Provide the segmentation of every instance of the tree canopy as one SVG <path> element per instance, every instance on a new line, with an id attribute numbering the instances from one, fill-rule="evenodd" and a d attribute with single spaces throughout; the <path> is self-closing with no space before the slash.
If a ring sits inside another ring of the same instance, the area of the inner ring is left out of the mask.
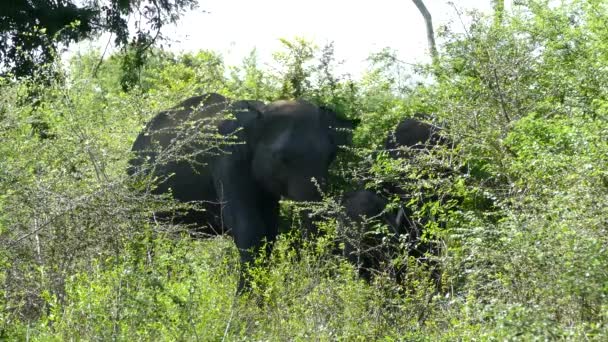
<path id="1" fill-rule="evenodd" d="M 8 0 L 0 2 L 0 72 L 5 73 L 10 72 L 17 77 L 31 75 L 39 65 L 54 61 L 58 48 L 106 32 L 112 33 L 116 44 L 124 47 L 132 44 L 137 50 L 145 50 L 160 37 L 160 28 L 166 24 L 175 22 L 185 10 L 194 8 L 197 4 L 196 0 L 37 0 Z M 130 16 L 136 16 L 135 32 L 131 32 L 128 23 Z"/>

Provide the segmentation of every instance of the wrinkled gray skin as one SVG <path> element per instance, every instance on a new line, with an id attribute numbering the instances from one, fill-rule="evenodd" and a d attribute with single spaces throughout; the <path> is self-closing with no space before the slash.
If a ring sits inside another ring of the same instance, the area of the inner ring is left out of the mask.
<path id="1" fill-rule="evenodd" d="M 157 165 L 152 172 L 156 176 L 169 177 L 152 192 L 159 194 L 170 191 L 176 200 L 187 202 L 197 201 L 204 204 L 205 212 L 191 212 L 177 218 L 179 222 L 197 225 L 200 231 L 210 234 L 228 233 L 232 235 L 239 250 L 242 266 L 251 261 L 265 240 L 271 242 L 275 240 L 278 230 L 279 200 L 283 196 L 296 201 L 314 201 L 320 198 L 317 184 L 323 189 L 329 165 L 334 159 L 340 137 L 334 128 L 346 123 L 336 118 L 334 114 L 305 101 L 278 101 L 265 106 L 257 101 L 239 101 L 232 103 L 220 95 L 212 93 L 186 100 L 171 110 L 158 114 L 137 138 L 132 149 L 137 156 L 131 161 L 130 173 L 137 172 L 137 168 L 143 164 L 143 158 L 159 159 L 163 152 L 171 150 L 178 135 L 203 131 L 195 122 L 203 118 L 217 118 L 214 123 L 222 135 L 236 137 L 241 144 L 224 145 L 220 148 L 210 148 L 204 144 L 195 142 L 179 151 L 187 155 L 201 151 L 207 151 L 193 157 L 195 162 L 179 160 Z M 237 120 L 225 119 L 219 114 L 224 111 L 231 111 Z M 242 277 L 238 288 L 243 286 L 244 282 Z"/>
<path id="2" fill-rule="evenodd" d="M 419 241 L 421 234 L 420 226 L 410 219 L 411 213 L 404 207 L 391 211 L 386 211 L 387 200 L 383 195 L 367 190 L 356 190 L 345 194 L 342 203 L 344 207 L 347 220 L 346 224 L 354 228 L 354 231 L 347 232 L 344 251 L 348 259 L 358 266 L 362 277 L 369 279 L 372 272 L 379 269 L 381 263 L 390 261 L 391 248 L 384 243 L 382 238 L 388 238 L 389 242 L 396 243 L 400 235 L 406 237 L 406 241 L 411 247 L 410 254 L 416 257 L 421 257 L 431 246 L 421 246 Z M 410 153 L 437 145 L 448 143 L 446 139 L 440 136 L 438 127 L 414 119 L 408 118 L 399 123 L 394 132 L 390 133 L 386 139 L 385 146 L 392 158 L 412 158 Z M 380 221 L 389 227 L 389 236 L 375 236 L 368 234 L 362 234 L 370 231 L 372 220 Z M 397 184 L 386 184 L 382 192 L 397 193 L 401 191 Z M 404 147 L 414 150 L 409 152 Z M 400 271 L 396 270 L 398 277 Z"/>

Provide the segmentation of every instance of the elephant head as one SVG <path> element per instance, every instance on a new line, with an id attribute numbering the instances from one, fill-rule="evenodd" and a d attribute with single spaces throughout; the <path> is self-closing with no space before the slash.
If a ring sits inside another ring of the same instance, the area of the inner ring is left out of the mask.
<path id="1" fill-rule="evenodd" d="M 320 196 L 319 188 L 323 189 L 326 182 L 329 165 L 334 160 L 338 146 L 341 142 L 340 137 L 344 135 L 339 133 L 334 128 L 338 126 L 347 127 L 348 123 L 344 120 L 339 120 L 333 112 L 316 106 L 306 101 L 297 100 L 295 101 L 279 101 L 269 104 L 262 109 L 262 115 L 256 120 L 252 120 L 245 130 L 251 141 L 247 141 L 252 147 L 252 167 L 254 178 L 267 191 L 277 197 L 284 196 L 292 200 L 301 201 L 318 200 Z"/>
<path id="2" fill-rule="evenodd" d="M 440 134 L 441 128 L 412 118 L 407 118 L 400 122 L 394 131 L 389 134 L 386 140 L 385 148 L 390 151 L 391 156 L 394 158 L 399 158 L 405 156 L 397 149 L 405 147 L 415 150 L 420 150 L 437 145 L 449 145 L 448 140 Z"/>

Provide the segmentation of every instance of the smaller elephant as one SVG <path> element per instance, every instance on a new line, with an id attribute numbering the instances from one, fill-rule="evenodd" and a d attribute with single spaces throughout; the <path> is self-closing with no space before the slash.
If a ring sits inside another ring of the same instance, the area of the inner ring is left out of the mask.
<path id="1" fill-rule="evenodd" d="M 341 219 L 342 231 L 340 238 L 344 245 L 343 253 L 350 262 L 357 266 L 360 275 L 364 278 L 370 280 L 372 274 L 381 270 L 388 270 L 395 277 L 400 278 L 405 268 L 405 263 L 398 265 L 392 264 L 393 260 L 403 252 L 402 247 L 405 247 L 408 256 L 412 256 L 418 259 L 424 259 L 427 252 L 436 252 L 437 248 L 433 242 L 422 242 L 422 226 L 411 218 L 411 212 L 408 208 L 401 206 L 392 210 L 388 206 L 388 201 L 384 196 L 369 190 L 356 190 L 345 193 L 342 204 L 346 216 Z M 386 227 L 386 230 L 378 230 L 373 227 Z"/>
<path id="2" fill-rule="evenodd" d="M 444 137 L 440 135 L 441 130 L 442 129 L 434 125 L 411 118 L 406 118 L 399 123 L 393 132 L 389 133 L 386 140 L 385 147 L 386 149 L 391 150 L 401 147 L 407 147 L 416 149 L 420 149 L 426 146 L 433 146 L 447 143 L 447 141 Z"/>
<path id="3" fill-rule="evenodd" d="M 406 246 L 408 256 L 419 258 L 424 258 L 426 253 L 434 253 L 438 250 L 434 243 L 421 241 L 424 224 L 424 220 L 419 222 L 412 219 L 413 213 L 408 207 L 402 205 L 395 209 L 388 209 L 388 197 L 394 196 L 407 197 L 402 184 L 392 183 L 384 184 L 379 192 L 367 190 L 358 190 L 349 192 L 344 195 L 342 203 L 345 210 L 346 219 L 342 221 L 345 228 L 342 236 L 344 244 L 344 255 L 357 266 L 362 277 L 369 279 L 372 273 L 381 269 L 390 270 L 398 279 L 404 270 L 403 266 L 397 266 L 391 265 L 392 260 L 401 252 L 400 246 Z M 385 144 L 391 158 L 411 162 L 415 161 L 415 155 L 434 146 L 448 144 L 448 140 L 440 135 L 441 128 L 416 120 L 408 118 L 399 123 L 396 129 L 388 135 Z M 388 229 L 383 232 L 378 231 L 373 228 L 376 223 L 382 223 Z M 405 183 L 410 181 L 404 178 Z"/>
<path id="4" fill-rule="evenodd" d="M 403 148 L 412 149 L 412 153 L 426 149 L 432 148 L 438 145 L 449 146 L 450 144 L 448 139 L 441 135 L 441 128 L 412 118 L 406 118 L 399 123 L 394 131 L 388 134 L 385 144 L 385 148 L 393 159 L 412 157 L 412 155 L 405 152 Z"/>
<path id="5" fill-rule="evenodd" d="M 345 215 L 341 220 L 341 230 L 339 237 L 344 246 L 343 253 L 346 258 L 357 267 L 361 276 L 370 281 L 372 273 L 387 265 L 390 261 L 390 246 L 395 243 L 399 234 L 398 230 L 397 215 L 386 211 L 388 200 L 370 190 L 357 190 L 348 192 L 343 196 L 342 203 Z M 384 232 L 373 230 L 375 223 L 382 223 L 389 230 Z"/>
<path id="6" fill-rule="evenodd" d="M 428 156 L 431 151 L 436 151 L 437 146 L 450 147 L 453 145 L 448 138 L 442 135 L 442 129 L 437 126 L 411 118 L 407 118 L 398 123 L 397 127 L 387 135 L 385 143 L 385 149 L 391 159 L 398 160 L 406 163 L 420 165 L 418 158 L 424 156 Z M 393 194 L 400 194 L 406 196 L 409 194 L 403 192 L 403 184 L 392 183 L 394 184 L 385 184 L 384 191 Z M 426 168 L 425 171 L 432 171 L 439 174 L 447 174 L 453 171 L 440 165 L 428 165 L 425 163 Z M 412 181 L 403 176 L 404 184 L 411 184 Z M 416 114 L 419 116 L 427 116 L 423 114 Z"/>
<path id="7" fill-rule="evenodd" d="M 320 199 L 319 190 L 325 188 L 329 164 L 334 160 L 339 143 L 346 136 L 335 129 L 352 126 L 348 121 L 337 118 L 336 114 L 306 101 L 277 101 L 267 105 L 254 101 L 231 101 L 218 94 L 213 93 L 186 100 L 176 107 L 154 117 L 136 140 L 132 149 L 135 155 L 131 162 L 130 173 L 135 174 L 143 166 L 152 166 L 142 172 L 161 179 L 152 192 L 156 194 L 170 193 L 177 201 L 202 204 L 203 210 L 192 211 L 178 218 L 179 222 L 193 224 L 207 234 L 231 233 L 239 250 L 242 265 L 251 262 L 263 243 L 274 241 L 278 233 L 279 200 L 284 197 L 297 201 L 314 201 Z M 232 139 L 230 144 L 225 139 L 214 139 L 213 131 Z M 196 139 L 199 135 L 207 133 L 207 139 Z M 245 279 L 241 277 L 239 288 L 243 287 Z M 230 112 L 232 117 L 223 114 Z"/>

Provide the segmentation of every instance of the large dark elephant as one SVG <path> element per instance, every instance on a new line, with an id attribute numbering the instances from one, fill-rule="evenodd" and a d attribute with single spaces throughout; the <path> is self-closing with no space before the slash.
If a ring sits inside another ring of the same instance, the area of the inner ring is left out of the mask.
<path id="1" fill-rule="evenodd" d="M 242 265 L 251 261 L 265 240 L 269 242 L 275 240 L 278 230 L 279 200 L 283 197 L 298 201 L 314 201 L 320 198 L 319 188 L 323 188 L 327 179 L 328 167 L 335 157 L 338 145 L 343 137 L 335 128 L 349 126 L 348 122 L 338 119 L 334 113 L 304 101 L 279 101 L 266 105 L 256 101 L 240 101 L 232 102 L 220 95 L 214 93 L 188 99 L 172 109 L 158 114 L 137 138 L 132 149 L 135 153 L 130 173 L 136 173 L 141 166 L 151 167 L 150 171 L 142 173 L 162 178 L 153 193 L 160 194 L 171 192 L 176 201 L 201 203 L 205 211 L 191 211 L 178 218 L 182 223 L 195 224 L 199 230 L 209 234 L 228 233 L 232 235 L 239 250 Z M 214 131 L 208 127 L 215 127 L 222 136 L 234 138 L 232 142 L 211 137 L 201 142 L 196 136 Z M 233 114 L 232 118 L 224 116 L 227 111 Z"/>
<path id="2" fill-rule="evenodd" d="M 403 183 L 385 183 L 378 192 L 367 190 L 357 190 L 346 193 L 343 198 L 342 203 L 345 209 L 345 218 L 342 222 L 345 227 L 343 235 L 344 243 L 344 252 L 347 258 L 357 266 L 362 276 L 368 279 L 372 273 L 381 269 L 392 271 L 393 275 L 399 277 L 404 268 L 404 264 L 390 268 L 391 260 L 401 252 L 396 246 L 406 246 L 408 255 L 418 258 L 424 258 L 425 254 L 436 252 L 436 246 L 430 242 L 421 242 L 422 230 L 425 223 L 412 219 L 412 211 L 402 204 L 394 208 L 386 208 L 389 201 L 387 197 L 397 195 L 405 198 L 408 194 L 403 189 Z M 441 129 L 433 125 L 419 121 L 415 119 L 408 118 L 400 122 L 394 131 L 386 137 L 385 147 L 391 158 L 414 162 L 417 153 L 422 153 L 438 145 L 448 145 L 449 141 L 440 134 Z M 389 230 L 382 232 L 374 231 L 373 223 L 383 223 Z M 433 194 L 428 194 L 427 199 L 432 199 Z M 404 177 L 403 182 L 409 182 Z"/>

